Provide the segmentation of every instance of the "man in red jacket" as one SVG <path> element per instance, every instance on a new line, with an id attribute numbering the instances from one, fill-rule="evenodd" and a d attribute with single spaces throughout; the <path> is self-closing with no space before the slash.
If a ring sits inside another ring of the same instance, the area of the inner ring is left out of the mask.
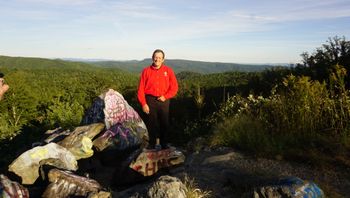
<path id="1" fill-rule="evenodd" d="M 174 97 L 178 90 L 178 85 L 177 80 L 173 71 L 171 68 L 163 64 L 164 62 L 165 55 L 163 51 L 158 49 L 153 52 L 152 58 L 153 64 L 143 69 L 140 79 L 138 90 L 138 99 L 142 107 L 143 112 L 147 114 L 147 120 L 146 122 L 149 133 L 150 140 L 149 143 L 152 148 L 156 143 L 156 139 L 160 139 L 160 143 L 164 149 L 167 147 L 167 139 L 169 124 L 169 108 L 170 98 Z"/>

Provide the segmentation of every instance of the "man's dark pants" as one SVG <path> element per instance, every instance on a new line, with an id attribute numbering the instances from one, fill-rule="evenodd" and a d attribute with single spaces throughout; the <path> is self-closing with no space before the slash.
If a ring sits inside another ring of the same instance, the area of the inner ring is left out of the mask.
<path id="1" fill-rule="evenodd" d="M 148 129 L 150 140 L 149 142 L 150 146 L 154 146 L 156 143 L 156 138 L 160 138 L 160 142 L 163 148 L 166 146 L 168 139 L 167 139 L 169 124 L 169 108 L 170 100 L 167 100 L 163 102 L 157 100 L 157 97 L 149 95 L 146 95 L 146 101 L 149 107 L 150 111 L 149 115 L 148 113 L 146 124 Z"/>

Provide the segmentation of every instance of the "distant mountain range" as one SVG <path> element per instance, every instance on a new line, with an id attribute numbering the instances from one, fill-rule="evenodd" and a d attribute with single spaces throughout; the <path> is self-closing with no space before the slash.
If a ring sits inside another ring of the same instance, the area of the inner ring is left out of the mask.
<path id="1" fill-rule="evenodd" d="M 90 64 L 82 62 L 74 62 L 58 59 L 35 58 L 33 57 L 19 57 L 1 56 L 0 54 L 0 67 L 15 68 L 37 69 L 53 68 L 57 68 L 59 69 L 61 68 L 66 69 L 70 68 L 71 69 L 79 69 L 93 68 L 97 67 Z"/>
<path id="2" fill-rule="evenodd" d="M 138 60 L 122 61 L 106 60 L 96 59 L 77 59 L 73 58 L 65 59 L 49 59 L 41 58 L 19 57 L 0 56 L 0 66 L 26 67 L 41 68 L 57 66 L 61 66 L 64 68 L 84 68 L 93 66 L 103 68 L 114 68 L 134 73 L 138 73 L 142 71 L 142 69 L 152 63 L 151 59 Z M 174 69 L 175 73 L 185 72 L 192 72 L 204 74 L 217 73 L 227 72 L 232 71 L 247 72 L 251 72 L 262 71 L 269 68 L 275 67 L 278 65 L 266 64 L 246 64 L 230 63 L 212 62 L 196 61 L 177 59 L 167 59 L 165 64 L 170 66 Z M 278 66 L 287 66 L 282 64 Z"/>
<path id="3" fill-rule="evenodd" d="M 175 73 L 186 71 L 200 73 L 204 74 L 215 73 L 219 73 L 232 71 L 249 72 L 262 71 L 268 68 L 275 67 L 277 65 L 261 64 L 243 64 L 233 63 L 211 62 L 197 61 L 178 59 L 166 59 L 165 64 L 170 66 L 174 69 Z M 111 68 L 118 68 L 127 71 L 137 73 L 141 72 L 144 67 L 148 66 L 152 63 L 152 59 L 146 59 L 139 61 L 140 60 L 122 61 L 84 61 L 87 63 L 93 64 L 100 67 Z M 278 65 L 281 66 L 286 66 L 284 65 Z"/>

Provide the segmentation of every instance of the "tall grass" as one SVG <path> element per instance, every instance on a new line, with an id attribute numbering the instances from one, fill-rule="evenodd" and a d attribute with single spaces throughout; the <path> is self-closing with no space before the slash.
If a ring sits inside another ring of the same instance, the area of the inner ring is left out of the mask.
<path id="1" fill-rule="evenodd" d="M 304 150 L 318 150 L 330 154 L 334 154 L 347 148 L 350 148 L 350 92 L 345 87 L 344 79 L 346 72 L 343 67 L 336 65 L 331 73 L 329 86 L 323 82 L 313 81 L 308 77 L 298 77 L 291 75 L 283 79 L 283 85 L 272 90 L 270 97 L 266 98 L 251 95 L 246 98 L 238 96 L 233 96 L 209 119 L 214 126 L 214 132 L 211 138 L 211 145 L 223 145 L 234 146 L 258 152 L 275 153 L 301 152 Z"/>
<path id="2" fill-rule="evenodd" d="M 184 179 L 184 184 L 186 187 L 186 197 L 189 198 L 207 198 L 211 197 L 211 191 L 208 191 L 200 189 L 194 179 L 186 175 Z"/>

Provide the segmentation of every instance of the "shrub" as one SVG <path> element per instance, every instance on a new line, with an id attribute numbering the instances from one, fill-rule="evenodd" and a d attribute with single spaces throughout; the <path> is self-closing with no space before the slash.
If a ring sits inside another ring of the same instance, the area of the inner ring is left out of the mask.
<path id="1" fill-rule="evenodd" d="M 274 153 L 287 152 L 294 149 L 312 149 L 327 150 L 333 153 L 340 149 L 348 148 L 350 140 L 349 136 L 350 126 L 348 121 L 350 118 L 350 93 L 344 86 L 343 79 L 346 73 L 342 67 L 336 66 L 331 75 L 333 88 L 327 88 L 326 84 L 317 81 L 313 81 L 308 77 L 298 77 L 291 75 L 283 79 L 283 87 L 277 87 L 272 92 L 270 98 L 264 98 L 261 96 L 256 97 L 252 95 L 246 98 L 238 96 L 231 97 L 220 109 L 207 120 L 214 124 L 214 133 L 211 139 L 213 145 L 218 145 L 235 146 L 241 148 L 258 152 L 272 152 Z"/>
<path id="2" fill-rule="evenodd" d="M 20 131 L 21 127 L 20 125 L 13 125 L 10 121 L 9 115 L 6 113 L 0 113 L 0 140 L 11 139 L 17 135 Z"/>
<path id="3" fill-rule="evenodd" d="M 47 115 L 48 113 L 48 118 L 52 126 L 53 125 L 57 124 L 60 126 L 64 128 L 71 128 L 79 125 L 83 116 L 84 112 L 84 109 L 82 105 L 75 101 L 71 102 L 63 101 L 57 101 L 53 104 L 55 105 L 50 106 Z"/>
<path id="4" fill-rule="evenodd" d="M 235 116 L 226 118 L 225 120 L 217 125 L 214 130 L 214 134 L 211 139 L 211 146 L 223 145 L 224 146 L 231 146 L 233 145 L 241 149 L 256 152 L 260 152 L 266 149 L 266 152 L 270 152 L 270 148 L 274 141 L 272 136 L 269 137 L 263 125 L 259 120 L 255 119 L 248 115 L 242 115 L 240 116 Z"/>

